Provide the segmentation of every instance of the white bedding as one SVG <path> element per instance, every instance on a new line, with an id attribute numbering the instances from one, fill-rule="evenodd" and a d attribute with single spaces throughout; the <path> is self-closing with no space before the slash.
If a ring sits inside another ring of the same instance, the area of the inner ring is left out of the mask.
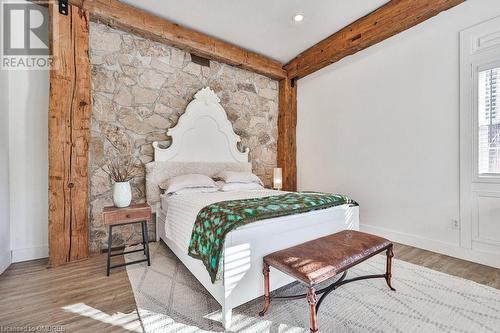
<path id="1" fill-rule="evenodd" d="M 195 220 L 200 210 L 206 206 L 216 202 L 231 200 L 245 199 L 270 196 L 282 194 L 287 192 L 265 189 L 263 190 L 240 191 L 205 193 L 193 193 L 174 195 L 161 195 L 161 208 L 166 214 L 166 219 L 165 232 L 173 242 L 187 253 Z M 244 228 L 245 226 L 239 227 Z"/>
<path id="2" fill-rule="evenodd" d="M 216 278 L 217 282 L 213 283 L 205 267 L 201 261 L 188 256 L 188 247 L 196 217 L 200 210 L 207 205 L 219 201 L 267 196 L 287 193 L 270 190 L 254 191 L 222 192 L 208 193 L 195 193 L 165 196 L 161 200 L 161 206 L 157 212 L 157 226 L 159 234 L 164 241 L 189 270 L 222 306 L 225 322 L 229 322 L 231 314 L 231 309 L 258 297 L 263 294 L 262 258 L 269 253 L 347 229 L 359 230 L 359 208 L 343 205 L 305 213 L 262 220 L 239 227 L 232 231 L 226 236 L 224 254 L 220 264 Z M 275 270 L 270 278 L 270 289 L 274 290 L 294 281 L 292 277 Z"/>
<path id="3" fill-rule="evenodd" d="M 261 197 L 283 194 L 287 192 L 265 189 L 261 190 L 241 191 L 204 193 L 193 193 L 174 195 L 161 195 L 161 209 L 166 213 L 165 233 L 176 245 L 187 253 L 191 237 L 194 224 L 199 211 L 206 206 L 216 202 L 231 200 L 245 199 Z M 338 209 L 346 209 L 341 206 L 299 214 L 306 218 L 311 218 L 318 219 L 318 216 L 323 216 L 331 215 L 333 210 Z M 258 223 L 264 223 L 270 220 L 281 221 L 291 218 L 288 216 L 274 218 L 260 221 L 239 227 L 238 230 L 254 226 Z"/>

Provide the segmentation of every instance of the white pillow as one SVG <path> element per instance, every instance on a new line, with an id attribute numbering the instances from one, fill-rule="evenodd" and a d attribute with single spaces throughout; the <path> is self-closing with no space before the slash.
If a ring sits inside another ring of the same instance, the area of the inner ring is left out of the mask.
<path id="1" fill-rule="evenodd" d="M 179 190 L 171 194 L 180 194 L 199 193 L 210 193 L 217 192 L 221 189 L 218 187 L 195 187 L 191 188 L 186 188 Z"/>
<path id="2" fill-rule="evenodd" d="M 258 183 L 238 183 L 234 182 L 236 183 L 224 183 L 222 184 L 220 189 L 225 192 L 233 191 L 254 190 L 260 190 L 264 189 L 264 187 Z"/>
<path id="3" fill-rule="evenodd" d="M 250 172 L 242 172 L 228 171 L 225 171 L 218 173 L 215 178 L 223 180 L 226 183 L 257 183 L 263 186 L 263 183 L 258 176 Z"/>
<path id="4" fill-rule="evenodd" d="M 160 189 L 164 191 L 165 194 L 175 193 L 181 190 L 189 188 L 213 188 L 217 189 L 218 187 L 213 180 L 209 177 L 205 175 L 199 174 L 187 174 L 184 175 L 173 177 L 164 182 L 159 185 Z"/>

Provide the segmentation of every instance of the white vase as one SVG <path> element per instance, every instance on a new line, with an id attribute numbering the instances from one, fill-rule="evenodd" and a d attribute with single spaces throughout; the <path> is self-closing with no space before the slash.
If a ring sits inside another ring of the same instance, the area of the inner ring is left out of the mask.
<path id="1" fill-rule="evenodd" d="M 113 186 L 113 201 L 115 206 L 118 207 L 127 207 L 130 205 L 132 198 L 131 187 L 129 182 L 115 182 Z"/>

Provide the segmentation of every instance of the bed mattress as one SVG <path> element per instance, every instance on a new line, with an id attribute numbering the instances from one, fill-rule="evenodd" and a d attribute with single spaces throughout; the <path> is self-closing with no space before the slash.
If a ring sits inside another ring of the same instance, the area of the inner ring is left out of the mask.
<path id="1" fill-rule="evenodd" d="M 195 221 L 198 214 L 202 208 L 213 203 L 223 201 L 245 199 L 278 195 L 286 193 L 282 191 L 263 189 L 265 190 L 249 191 L 215 192 L 213 193 L 192 193 L 176 195 L 161 195 L 161 210 L 166 214 L 165 229 L 165 234 L 181 249 L 187 253 Z M 345 206 L 339 206 L 321 210 L 313 211 L 301 214 L 301 219 L 312 219 L 316 220 L 319 218 L 323 219 L 328 216 L 332 216 L 332 213 L 336 210 L 344 210 Z M 254 227 L 258 224 L 267 223 L 272 220 L 279 222 L 291 219 L 289 215 L 275 218 L 259 221 L 239 227 L 238 230 L 246 228 Z"/>

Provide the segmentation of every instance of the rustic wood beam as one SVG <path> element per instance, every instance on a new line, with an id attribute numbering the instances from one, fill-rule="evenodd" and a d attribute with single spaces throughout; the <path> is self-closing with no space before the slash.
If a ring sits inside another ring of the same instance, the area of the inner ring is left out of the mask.
<path id="1" fill-rule="evenodd" d="M 297 114 L 297 81 L 286 78 L 279 82 L 279 104 L 278 127 L 277 158 L 278 167 L 282 167 L 283 189 L 289 191 L 297 191 L 297 176 L 296 153 L 296 136 Z"/>
<path id="2" fill-rule="evenodd" d="M 290 78 L 302 78 L 325 67 L 359 51 L 369 47 L 416 25 L 442 12 L 460 4 L 466 0 L 392 0 L 383 6 L 313 46 L 296 57 L 285 66 Z"/>
<path id="3" fill-rule="evenodd" d="M 184 50 L 199 56 L 207 58 L 258 73 L 278 80 L 287 77 L 287 73 L 283 68 L 283 64 L 267 57 L 207 35 L 179 25 L 137 8 L 115 0 L 69 0 L 73 5 L 79 6 L 89 12 L 92 19 L 155 41 L 165 43 Z"/>
<path id="4" fill-rule="evenodd" d="M 88 257 L 88 149 L 90 133 L 90 122 L 92 105 L 91 96 L 90 61 L 88 53 L 89 41 L 89 20 L 88 13 L 78 7 L 70 6 L 68 16 L 59 15 L 56 5 L 49 5 L 51 53 L 53 57 L 53 64 L 50 74 L 50 80 L 48 129 L 49 145 L 49 265 L 55 266 Z"/>

